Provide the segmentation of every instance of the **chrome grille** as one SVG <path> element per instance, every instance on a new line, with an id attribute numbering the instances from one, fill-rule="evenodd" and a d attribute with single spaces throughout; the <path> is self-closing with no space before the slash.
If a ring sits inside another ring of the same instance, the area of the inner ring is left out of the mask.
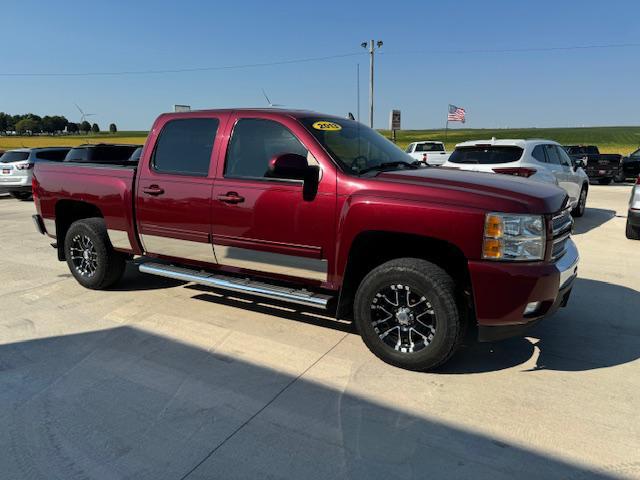
<path id="1" fill-rule="evenodd" d="M 560 258 L 566 252 L 566 244 L 572 232 L 574 222 L 569 209 L 566 209 L 553 216 L 552 221 L 552 236 L 553 240 L 551 258 L 553 260 Z"/>

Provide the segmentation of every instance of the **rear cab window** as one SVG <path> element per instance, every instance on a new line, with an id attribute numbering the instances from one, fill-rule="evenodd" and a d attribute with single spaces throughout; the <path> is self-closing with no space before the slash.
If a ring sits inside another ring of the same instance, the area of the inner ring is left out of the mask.
<path id="1" fill-rule="evenodd" d="M 518 161 L 522 157 L 523 149 L 517 146 L 489 145 L 477 145 L 475 146 L 466 146 L 456 148 L 449 158 L 449 162 L 463 164 L 495 164 L 510 163 Z"/>
<path id="2" fill-rule="evenodd" d="M 417 144 L 416 147 L 416 152 L 442 152 L 445 150 L 443 145 L 442 144 L 434 143 L 425 143 L 423 144 Z"/>
<path id="3" fill-rule="evenodd" d="M 214 143 L 219 125 L 219 120 L 214 118 L 188 118 L 170 120 L 164 125 L 156 143 L 152 156 L 151 163 L 152 170 L 158 173 L 206 177 L 208 174 Z M 128 158 L 132 155 L 133 149 L 129 154 Z"/>

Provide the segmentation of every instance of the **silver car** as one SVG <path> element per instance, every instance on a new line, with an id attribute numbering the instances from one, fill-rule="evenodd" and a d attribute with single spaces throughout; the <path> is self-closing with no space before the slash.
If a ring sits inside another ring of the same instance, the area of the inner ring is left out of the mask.
<path id="1" fill-rule="evenodd" d="M 15 198 L 22 200 L 26 200 L 30 199 L 32 195 L 31 186 L 32 181 L 33 167 L 36 162 L 41 160 L 54 161 L 62 161 L 71 147 L 47 147 L 45 148 L 24 148 L 7 151 L 0 157 L 0 193 L 9 193 Z"/>
<path id="2" fill-rule="evenodd" d="M 629 203 L 629 207 L 626 226 L 626 237 L 629 239 L 640 240 L 640 176 L 636 179 L 636 184 L 633 186 Z"/>

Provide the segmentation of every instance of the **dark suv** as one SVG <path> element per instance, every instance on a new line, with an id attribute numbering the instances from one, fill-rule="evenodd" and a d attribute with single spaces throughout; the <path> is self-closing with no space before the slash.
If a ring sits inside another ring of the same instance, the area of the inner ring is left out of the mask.
<path id="1" fill-rule="evenodd" d="M 65 162 L 84 163 L 113 164 L 118 164 L 123 165 L 128 163 L 132 155 L 141 145 L 105 144 L 85 144 L 73 148 L 69 151 L 64 160 Z"/>

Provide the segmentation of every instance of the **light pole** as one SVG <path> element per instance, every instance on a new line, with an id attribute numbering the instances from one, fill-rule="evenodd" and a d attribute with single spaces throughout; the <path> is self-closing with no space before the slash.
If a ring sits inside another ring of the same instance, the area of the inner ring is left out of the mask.
<path id="1" fill-rule="evenodd" d="M 370 73 L 369 96 L 369 126 L 373 129 L 373 117 L 374 103 L 373 99 L 374 93 L 374 56 L 375 50 L 383 46 L 383 42 L 379 40 L 378 41 L 370 40 L 370 42 L 364 42 L 360 45 L 364 48 L 368 48 L 370 56 Z"/>

